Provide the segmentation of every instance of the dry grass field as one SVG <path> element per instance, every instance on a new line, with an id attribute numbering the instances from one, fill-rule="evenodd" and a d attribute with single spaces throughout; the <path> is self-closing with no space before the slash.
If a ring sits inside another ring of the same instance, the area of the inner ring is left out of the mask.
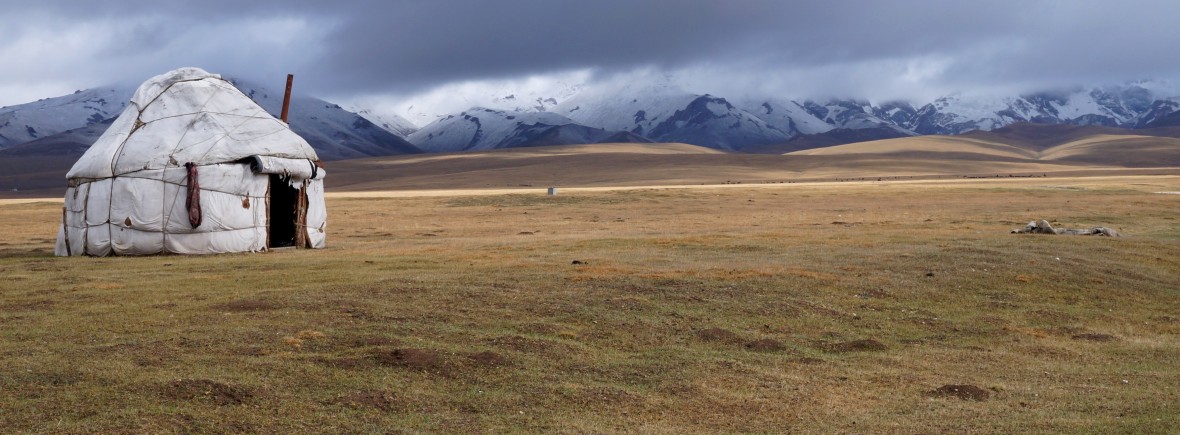
<path id="1" fill-rule="evenodd" d="M 966 160 L 987 169 L 989 163 L 1040 163 L 1046 165 L 1046 170 L 1067 165 L 1091 167 L 1158 168 L 1180 166 L 1180 138 L 1140 135 L 1133 131 L 1109 132 L 1096 126 L 1089 134 L 1080 134 L 1091 128 L 1071 126 L 1065 128 L 1078 131 L 1073 134 L 1062 133 L 1036 138 L 1024 138 L 1002 137 L 993 132 L 979 132 L 958 136 L 921 136 L 863 142 L 792 152 L 792 156 L 876 156 L 883 159 L 914 156 L 948 160 Z M 1011 134 L 1033 135 L 1044 129 L 1054 130 L 1058 126 L 1011 126 L 1006 131 Z"/>
<path id="2" fill-rule="evenodd" d="M 326 182 L 329 191 L 365 191 L 467 189 L 518 189 L 524 187 L 603 187 L 663 185 L 705 185 L 831 181 L 891 180 L 1114 175 L 1180 175 L 1180 138 L 1114 134 L 1101 129 L 1043 136 L 1045 126 L 1012 128 L 1005 132 L 1022 137 L 1002 137 L 997 133 L 956 136 L 929 136 L 873 141 L 801 151 L 783 155 L 728 153 L 686 144 L 605 144 L 511 149 L 475 152 L 382 157 L 330 162 Z"/>
<path id="3" fill-rule="evenodd" d="M 463 189 L 518 189 L 528 187 L 594 187 L 743 184 L 830 181 L 891 180 L 1114 175 L 1180 175 L 1180 138 L 1147 134 L 1180 136 L 1180 132 L 1171 129 L 1129 130 L 1096 127 L 1025 125 L 955 136 L 925 136 L 873 141 L 800 151 L 784 155 L 725 152 L 699 146 L 675 143 L 639 144 L 625 143 L 516 148 L 488 151 L 387 156 L 327 162 L 326 188 L 329 192 L 446 190 Z M 59 196 L 65 187 L 64 175 L 79 156 L 67 153 L 29 156 L 9 150 L 0 153 L 0 198 L 35 198 Z"/>
<path id="4" fill-rule="evenodd" d="M 749 432 L 976 432 L 1161 433 L 1180 428 L 1180 195 L 1154 193 L 1180 191 L 1180 176 L 792 184 L 756 187 L 562 191 L 473 196 L 337 195 L 329 198 L 329 249 L 195 257 L 52 258 L 60 201 L 0 202 L 0 426 L 14 432 L 633 432 L 688 433 Z M 1127 238 L 1015 235 L 1007 232 L 1040 217 L 1065 227 L 1113 226 Z"/>

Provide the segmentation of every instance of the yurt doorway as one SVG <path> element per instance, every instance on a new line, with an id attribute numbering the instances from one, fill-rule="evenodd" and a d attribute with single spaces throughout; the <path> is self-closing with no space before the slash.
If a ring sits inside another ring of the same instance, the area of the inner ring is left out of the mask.
<path id="1" fill-rule="evenodd" d="M 299 199 L 299 191 L 290 185 L 289 181 L 276 174 L 271 174 L 269 182 L 269 223 L 268 248 L 292 247 L 296 245 L 297 202 Z"/>

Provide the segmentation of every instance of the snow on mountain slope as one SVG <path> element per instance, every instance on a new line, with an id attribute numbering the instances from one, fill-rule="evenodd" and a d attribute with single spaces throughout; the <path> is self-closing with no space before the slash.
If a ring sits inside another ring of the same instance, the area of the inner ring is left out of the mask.
<path id="1" fill-rule="evenodd" d="M 558 105 L 553 111 L 581 124 L 606 130 L 627 131 L 658 142 L 680 142 L 720 149 L 733 150 L 747 146 L 785 141 L 792 136 L 791 132 L 778 129 L 751 113 L 736 107 L 725 99 L 708 95 L 698 95 L 686 92 L 666 80 L 647 83 L 629 83 L 617 88 L 585 91 Z"/>
<path id="2" fill-rule="evenodd" d="M 0 108 L 0 149 L 10 146 L 31 141 L 65 131 L 98 123 L 121 113 L 134 89 L 118 87 L 103 87 L 77 91 L 69 95 L 18 105 Z"/>
<path id="3" fill-rule="evenodd" d="M 823 103 L 807 100 L 802 106 L 806 111 L 834 128 L 853 129 L 890 129 L 906 135 L 914 135 L 915 133 L 906 128 L 880 118 L 874 115 L 874 108 L 868 101 L 849 99 L 832 99 Z"/>
<path id="4" fill-rule="evenodd" d="M 724 99 L 706 94 L 695 98 L 685 107 L 679 110 L 647 132 L 646 136 L 665 142 L 678 142 L 704 146 L 725 150 L 740 150 L 744 147 L 772 143 L 779 143 L 790 139 L 793 134 L 775 128 L 751 113 L 738 109 Z"/>
<path id="5" fill-rule="evenodd" d="M 417 96 L 406 102 L 407 107 L 401 111 L 404 118 L 417 126 L 425 126 L 447 116 L 475 107 L 515 113 L 523 113 L 551 111 L 555 106 L 582 91 L 587 75 L 579 73 L 574 73 L 549 77 L 533 77 L 520 80 L 513 80 L 482 82 L 467 82 L 443 86 Z"/>
<path id="6" fill-rule="evenodd" d="M 906 126 L 910 124 L 918 111 L 909 102 L 901 101 L 894 101 L 881 104 L 872 108 L 871 114 L 876 117 L 897 126 Z"/>
<path id="7" fill-rule="evenodd" d="M 859 99 L 796 102 L 788 99 L 755 97 L 732 100 L 719 96 L 687 92 L 666 75 L 588 84 L 588 77 L 574 76 L 526 87 L 527 80 L 479 85 L 448 85 L 416 99 L 433 108 L 477 102 L 482 103 L 455 109 L 456 116 L 420 113 L 411 119 L 369 108 L 389 109 L 394 103 L 377 99 L 350 106 L 356 114 L 332 103 L 296 93 L 291 111 L 291 124 L 326 160 L 419 152 L 406 138 L 431 151 L 486 149 L 542 143 L 594 143 L 607 134 L 626 141 L 682 142 L 726 150 L 778 150 L 788 141 L 804 136 L 829 135 L 793 145 L 919 134 L 958 134 L 978 130 L 989 131 L 1015 123 L 1094 125 L 1140 128 L 1175 123 L 1180 116 L 1180 89 L 1161 81 L 1140 81 L 1117 85 L 1008 96 L 952 94 L 918 107 L 902 100 L 875 105 Z M 132 88 L 107 87 L 0 109 L 0 150 L 115 117 L 124 109 Z M 232 80 L 270 113 L 278 115 L 282 99 L 280 83 L 272 88 L 241 80 Z M 438 120 L 420 130 L 416 121 Z"/>
<path id="8" fill-rule="evenodd" d="M 552 112 L 565 116 L 581 124 L 609 130 L 629 131 L 642 135 L 653 128 L 655 124 L 671 116 L 677 109 L 685 107 L 695 96 L 684 91 L 667 81 L 658 81 L 650 83 L 629 83 L 620 87 L 589 89 L 564 101 L 555 107 Z"/>
<path id="9" fill-rule="evenodd" d="M 1149 108 L 1137 117 L 1134 128 L 1149 128 L 1159 126 L 1167 119 L 1173 118 L 1169 115 L 1173 115 L 1180 111 L 1180 102 L 1173 100 L 1155 100 Z"/>
<path id="10" fill-rule="evenodd" d="M 1141 88 L 1109 88 L 1088 90 L 1079 89 L 1068 92 L 1031 94 L 1019 97 L 1018 101 L 1022 100 L 1032 105 L 1039 115 L 1062 123 L 1087 124 L 1098 124 L 1110 126 L 1126 125 L 1137 117 L 1137 111 L 1142 110 L 1137 97 L 1130 108 L 1124 101 L 1126 97 L 1148 92 Z"/>
<path id="11" fill-rule="evenodd" d="M 484 108 L 474 108 L 457 114 L 449 115 L 422 128 L 409 136 L 408 140 L 426 152 L 444 152 L 474 150 L 487 150 L 511 146 L 504 141 L 511 139 L 523 130 L 534 129 L 575 124 L 572 120 L 554 113 L 542 112 L 513 112 Z"/>
<path id="12" fill-rule="evenodd" d="M 338 105 L 316 98 L 293 93 L 289 115 L 289 122 L 292 129 L 311 144 L 321 159 L 332 160 L 413 153 L 421 152 L 410 143 L 354 113 L 346 111 Z M 229 79 L 236 87 L 274 116 L 279 116 L 284 93 L 242 79 Z"/>
<path id="13" fill-rule="evenodd" d="M 357 114 L 378 126 L 403 139 L 419 129 L 414 123 L 395 113 L 380 113 L 374 110 L 354 104 L 346 105 L 346 110 Z"/>
<path id="14" fill-rule="evenodd" d="M 1169 99 L 1139 84 L 1087 89 L 1079 88 L 1062 92 L 1041 92 L 1012 97 L 965 97 L 958 94 L 940 98 L 922 108 L 907 127 L 923 134 L 959 134 L 974 130 L 988 131 L 1018 122 L 1049 124 L 1097 125 L 1124 127 L 1133 127 L 1146 124 L 1144 117 L 1157 118 L 1175 111 Z M 1163 92 L 1164 86 L 1152 86 Z"/>
<path id="15" fill-rule="evenodd" d="M 94 126 L 99 133 L 106 130 L 101 121 L 118 116 L 127 104 L 135 88 L 103 87 L 79 91 L 73 94 L 0 109 L 0 149 L 26 143 L 87 126 Z M 297 93 L 293 97 L 290 113 L 291 127 L 314 147 L 321 158 L 327 160 L 420 152 L 417 148 L 402 139 L 355 114 L 345 111 L 338 106 L 319 99 L 303 96 Z M 243 80 L 230 80 L 271 114 L 276 115 L 281 111 L 282 93 Z"/>
<path id="16" fill-rule="evenodd" d="M 785 99 L 768 98 L 764 99 L 749 99 L 742 102 L 739 106 L 746 111 L 753 114 L 775 128 L 794 136 L 801 134 L 807 135 L 822 133 L 832 130 L 834 127 L 813 115 L 797 102 Z"/>
<path id="17" fill-rule="evenodd" d="M 1033 109 L 1026 104 L 1014 107 L 1013 100 L 1009 98 L 972 98 L 966 99 L 956 94 L 940 98 L 920 108 L 905 127 L 921 134 L 959 134 L 969 131 L 978 130 L 989 131 L 1022 120 L 1027 120 Z"/>

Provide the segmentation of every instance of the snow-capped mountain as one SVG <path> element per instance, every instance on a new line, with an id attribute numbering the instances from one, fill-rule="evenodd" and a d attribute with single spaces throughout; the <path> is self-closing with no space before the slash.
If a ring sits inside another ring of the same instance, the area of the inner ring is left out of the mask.
<path id="1" fill-rule="evenodd" d="M 1148 108 L 1148 109 L 1138 116 L 1135 124 L 1135 128 L 1146 128 L 1156 126 L 1173 115 L 1180 111 L 1180 103 L 1175 100 L 1155 100 Z"/>
<path id="2" fill-rule="evenodd" d="M 42 138 L 72 129 L 88 126 L 116 116 L 124 109 L 134 89 L 122 87 L 103 87 L 77 91 L 72 94 L 54 98 L 43 99 L 35 102 L 0 108 L 0 149 Z"/>
<path id="3" fill-rule="evenodd" d="M 618 135 L 619 131 L 611 131 L 584 126 L 558 114 L 546 112 L 513 112 L 483 108 L 474 108 L 457 114 L 448 116 L 420 129 L 408 137 L 410 141 L 427 152 L 442 152 L 495 149 L 513 147 L 568 144 L 596 143 L 610 140 L 639 141 L 644 139 Z"/>
<path id="4" fill-rule="evenodd" d="M 1168 87 L 1149 82 L 1061 92 L 1045 92 L 1014 96 L 985 97 L 953 94 L 918 107 L 908 101 L 893 101 L 877 104 L 862 99 L 835 99 L 800 103 L 782 98 L 747 98 L 734 103 L 721 96 L 689 93 L 666 77 L 636 81 L 610 87 L 587 87 L 553 107 L 516 108 L 511 110 L 491 108 L 472 109 L 446 117 L 427 131 L 410 137 L 425 149 L 450 151 L 515 146 L 511 139 L 520 125 L 540 124 L 544 128 L 572 123 L 608 131 L 621 131 L 656 142 L 681 142 L 727 150 L 748 150 L 762 152 L 784 149 L 925 134 L 958 134 L 979 130 L 988 131 L 1021 122 L 1052 124 L 1097 125 L 1138 129 L 1168 119 L 1180 109 L 1180 98 L 1160 97 Z M 569 119 L 508 119 L 509 114 L 518 117 L 544 109 Z M 802 141 L 794 139 L 819 135 L 824 136 Z"/>
<path id="5" fill-rule="evenodd" d="M 751 113 L 736 107 L 724 98 L 688 93 L 666 81 L 646 84 L 629 84 L 617 89 L 581 93 L 559 104 L 553 111 L 583 125 L 608 130 L 629 132 L 659 142 L 680 142 L 727 150 L 736 150 L 745 146 L 786 141 L 794 134 L 775 127 Z"/>
<path id="6" fill-rule="evenodd" d="M 537 84 L 537 87 L 519 86 L 508 82 L 491 85 L 458 85 L 446 86 L 432 91 L 409 102 L 401 117 L 418 127 L 423 127 L 441 119 L 471 108 L 484 108 L 506 112 L 517 113 L 548 112 L 565 100 L 583 91 L 585 84 L 576 77 L 572 77 L 549 83 Z M 383 118 L 393 114 L 380 114 Z"/>
<path id="7" fill-rule="evenodd" d="M 289 122 L 292 129 L 311 144 L 321 159 L 332 160 L 413 153 L 421 152 L 415 146 L 357 114 L 345 110 L 338 105 L 320 99 L 299 94 L 293 94 L 289 111 Z M 230 82 L 270 113 L 277 117 L 281 110 L 283 92 L 276 92 L 266 87 L 242 79 L 230 78 Z"/>
<path id="8" fill-rule="evenodd" d="M 418 126 L 401 116 L 395 113 L 390 113 L 380 112 L 354 104 L 345 106 L 346 110 L 357 114 L 376 125 L 397 136 L 404 139 L 414 132 L 418 130 Z"/>
<path id="9" fill-rule="evenodd" d="M 923 106 L 903 126 L 922 134 L 959 134 L 975 130 L 989 131 L 1021 120 L 1020 116 L 1030 116 L 1028 104 L 1013 105 L 1011 98 L 987 98 L 965 99 L 958 95 L 950 95 Z"/>
<path id="10" fill-rule="evenodd" d="M 909 102 L 901 101 L 891 101 L 872 107 L 871 114 L 877 118 L 887 122 L 895 126 L 905 126 L 910 124 L 918 111 Z"/>
<path id="11" fill-rule="evenodd" d="M 104 87 L 78 91 L 73 94 L 0 109 L 0 150 L 62 134 L 70 135 L 41 143 L 77 142 L 86 139 L 92 134 L 100 135 L 107 127 L 102 121 L 116 117 L 124 110 L 135 89 L 127 87 Z M 421 152 L 416 147 L 358 115 L 341 109 L 338 105 L 297 93 L 293 95 L 289 116 L 292 129 L 303 137 L 315 148 L 322 159 L 329 160 Z M 277 116 L 281 109 L 283 95 L 268 88 L 242 80 L 230 79 L 232 83 L 271 113 Z M 30 149 L 23 149 L 24 153 L 35 152 Z M 93 125 L 94 129 L 82 128 Z"/>
<path id="12" fill-rule="evenodd" d="M 851 99 L 832 99 L 825 102 L 806 101 L 802 105 L 808 113 L 836 128 L 851 129 L 877 129 L 882 128 L 895 130 L 901 133 L 911 135 L 916 134 L 904 127 L 873 115 L 878 110 L 867 101 Z"/>
<path id="13" fill-rule="evenodd" d="M 767 98 L 763 99 L 748 99 L 740 103 L 739 107 L 761 119 L 769 125 L 792 136 L 823 133 L 832 130 L 833 126 L 809 113 L 803 106 L 794 101 L 778 98 Z"/>
<path id="14" fill-rule="evenodd" d="M 1180 90 L 1163 81 L 1140 81 L 1118 85 L 1004 96 L 952 94 L 921 105 L 906 101 L 872 102 L 861 99 L 806 100 L 802 104 L 786 98 L 754 96 L 731 100 L 728 96 L 687 92 L 667 76 L 595 84 L 582 81 L 555 82 L 530 90 L 498 85 L 471 90 L 459 85 L 418 98 L 434 108 L 479 102 L 442 115 L 424 112 L 403 117 L 353 104 L 348 111 L 333 103 L 296 93 L 291 104 L 291 126 L 327 160 L 419 152 L 482 150 L 507 147 L 624 141 L 682 142 L 725 150 L 770 152 L 919 134 L 960 134 L 977 130 L 990 131 L 1019 122 L 1141 128 L 1180 124 Z M 27 143 L 79 144 L 95 131 L 103 130 L 101 121 L 119 115 L 133 90 L 128 87 L 103 87 L 20 105 L 0 108 L 0 150 Z M 246 80 L 230 80 L 272 114 L 279 113 L 282 93 Z M 48 141 L 37 141 L 73 130 L 68 136 Z"/>
<path id="15" fill-rule="evenodd" d="M 1136 84 L 1088 89 L 1078 89 L 1062 92 L 1044 92 L 1011 97 L 966 97 L 957 94 L 944 97 L 922 107 L 910 121 L 901 125 L 922 134 L 959 134 L 975 130 L 987 131 L 1019 122 L 1051 124 L 1096 125 L 1130 128 L 1144 127 L 1153 120 L 1177 111 L 1177 99 Z"/>

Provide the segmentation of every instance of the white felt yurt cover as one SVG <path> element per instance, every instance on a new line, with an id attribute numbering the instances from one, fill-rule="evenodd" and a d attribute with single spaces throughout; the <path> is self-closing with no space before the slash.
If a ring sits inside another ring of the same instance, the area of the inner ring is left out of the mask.
<path id="1" fill-rule="evenodd" d="M 306 231 L 306 247 L 324 247 L 326 219 L 322 182 L 325 172 L 315 164 L 319 160 L 311 145 L 220 76 L 195 68 L 182 68 L 151 78 L 139 87 L 125 110 L 69 171 L 63 219 L 55 251 L 56 255 L 140 255 L 162 253 L 196 254 L 266 250 L 267 245 L 270 174 L 279 174 L 284 183 L 303 191 L 305 219 L 296 231 Z M 190 223 L 186 200 L 188 181 L 187 162 L 197 166 L 201 223 L 195 229 Z"/>

